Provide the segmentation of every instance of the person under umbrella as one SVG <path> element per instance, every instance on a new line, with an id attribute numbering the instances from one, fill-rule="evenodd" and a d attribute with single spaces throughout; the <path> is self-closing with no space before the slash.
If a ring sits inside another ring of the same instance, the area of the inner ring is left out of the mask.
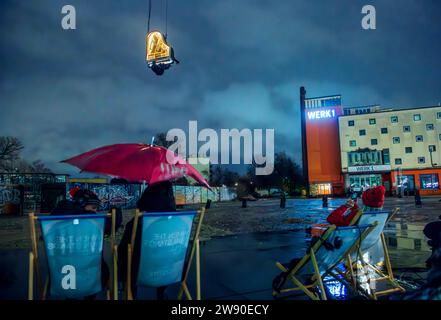
<path id="1" fill-rule="evenodd" d="M 176 207 L 172 184 L 170 181 L 165 181 L 148 186 L 143 193 L 137 203 L 138 209 L 142 212 L 172 212 L 176 211 Z M 134 222 L 134 218 L 132 218 L 126 225 L 118 250 L 118 277 L 125 285 L 127 281 L 127 248 L 131 241 L 132 230 Z M 140 219 L 135 238 L 134 249 L 132 255 L 131 283 L 136 284 L 141 254 L 141 243 L 142 219 Z M 157 298 L 160 300 L 166 299 L 165 291 L 167 287 L 159 287 L 157 290 Z M 135 297 L 138 290 L 135 285 L 132 290 Z"/>

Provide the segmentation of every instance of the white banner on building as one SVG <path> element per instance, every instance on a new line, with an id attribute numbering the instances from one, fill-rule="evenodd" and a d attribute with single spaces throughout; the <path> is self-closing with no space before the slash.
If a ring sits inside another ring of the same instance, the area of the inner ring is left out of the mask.
<path id="1" fill-rule="evenodd" d="M 387 171 L 391 171 L 391 165 L 365 165 L 363 166 L 356 166 L 348 167 L 348 172 L 351 173 L 373 172 Z"/>

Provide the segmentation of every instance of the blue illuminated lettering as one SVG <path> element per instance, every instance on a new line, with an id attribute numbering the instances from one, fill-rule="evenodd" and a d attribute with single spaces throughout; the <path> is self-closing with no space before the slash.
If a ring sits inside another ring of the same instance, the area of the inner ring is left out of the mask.
<path id="1" fill-rule="evenodd" d="M 335 109 L 326 109 L 328 110 L 312 111 L 308 111 L 307 114 L 309 120 L 320 119 L 332 118 L 336 117 L 336 113 Z"/>

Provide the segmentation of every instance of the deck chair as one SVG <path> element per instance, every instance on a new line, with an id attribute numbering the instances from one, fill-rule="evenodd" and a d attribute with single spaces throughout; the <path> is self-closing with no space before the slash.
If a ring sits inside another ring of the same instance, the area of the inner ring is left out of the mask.
<path id="1" fill-rule="evenodd" d="M 398 208 L 395 208 L 391 211 L 384 210 L 380 211 L 366 211 L 360 216 L 356 224 L 371 224 L 377 221 L 377 226 L 362 242 L 355 250 L 348 255 L 346 265 L 350 267 L 346 271 L 347 279 L 350 279 L 353 286 L 360 290 L 364 290 L 366 295 L 374 300 L 379 296 L 395 292 L 405 292 L 404 288 L 398 284 L 394 278 L 392 267 L 387 246 L 383 232 L 386 225 L 398 211 Z M 386 267 L 385 274 L 377 264 L 380 261 L 372 261 L 369 257 L 369 252 L 379 250 L 384 256 L 384 263 Z M 370 288 L 365 290 L 357 284 L 357 277 L 354 270 L 357 270 L 357 275 L 359 268 L 363 270 L 362 274 L 368 277 Z M 373 290 L 380 281 L 385 281 L 393 288 L 385 290 Z"/>
<path id="2" fill-rule="evenodd" d="M 115 243 L 115 210 L 110 214 L 86 214 L 59 216 L 36 216 L 32 212 L 29 216 L 32 249 L 29 255 L 28 300 L 34 300 L 34 282 L 36 278 L 40 299 L 45 300 L 48 295 L 55 298 L 80 299 L 100 292 L 106 289 L 107 299 L 117 299 L 117 247 Z M 112 220 L 111 247 L 112 248 L 113 268 L 107 288 L 102 288 L 101 272 L 102 256 L 103 252 L 105 219 L 111 216 Z M 36 222 L 39 222 L 47 263 L 48 275 L 43 286 L 42 274 L 40 269 Z"/>
<path id="3" fill-rule="evenodd" d="M 337 274 L 338 271 L 337 266 L 346 259 L 346 256 L 356 248 L 357 244 L 361 242 L 375 228 L 376 223 L 369 225 L 363 225 L 343 227 L 337 227 L 334 225 L 329 226 L 322 235 L 311 247 L 303 258 L 290 270 L 286 265 L 276 262 L 276 266 L 283 272 L 287 274 L 286 279 L 294 283 L 295 286 L 291 288 L 281 288 L 279 291 L 273 290 L 273 296 L 277 297 L 281 294 L 300 290 L 313 300 L 327 300 L 327 297 L 323 282 L 324 277 L 330 276 L 334 278 L 345 285 L 350 286 L 345 279 Z M 339 238 L 341 241 L 340 245 L 329 248 L 330 244 L 336 243 Z M 317 294 L 311 289 L 319 287 L 320 295 Z"/>
<path id="4" fill-rule="evenodd" d="M 147 213 L 136 210 L 132 233 L 131 241 L 128 247 L 128 256 L 127 277 L 126 296 L 128 300 L 133 300 L 131 272 L 132 268 L 132 254 L 134 249 L 136 232 L 139 222 L 142 218 L 141 247 L 140 265 L 137 278 L 136 285 L 142 287 L 151 287 L 156 288 L 173 284 L 180 283 L 180 289 L 178 295 L 178 300 L 182 299 L 183 292 L 188 300 L 193 300 L 186 282 L 190 271 L 193 259 L 195 256 L 196 264 L 196 299 L 201 300 L 200 271 L 200 258 L 199 235 L 205 212 L 205 207 L 199 211 Z M 196 216 L 198 216 L 198 221 L 194 224 Z M 193 230 L 193 238 L 191 236 Z"/>

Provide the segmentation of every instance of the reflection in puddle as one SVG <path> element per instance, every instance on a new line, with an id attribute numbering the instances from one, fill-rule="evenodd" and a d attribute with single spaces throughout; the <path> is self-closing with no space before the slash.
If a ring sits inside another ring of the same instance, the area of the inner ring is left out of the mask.
<path id="1" fill-rule="evenodd" d="M 396 249 L 412 250 L 421 251 L 425 251 L 430 252 L 431 250 L 427 243 L 427 240 L 423 233 L 425 223 L 410 223 L 401 218 L 397 218 L 390 222 L 385 230 L 385 236 L 388 247 Z"/>

